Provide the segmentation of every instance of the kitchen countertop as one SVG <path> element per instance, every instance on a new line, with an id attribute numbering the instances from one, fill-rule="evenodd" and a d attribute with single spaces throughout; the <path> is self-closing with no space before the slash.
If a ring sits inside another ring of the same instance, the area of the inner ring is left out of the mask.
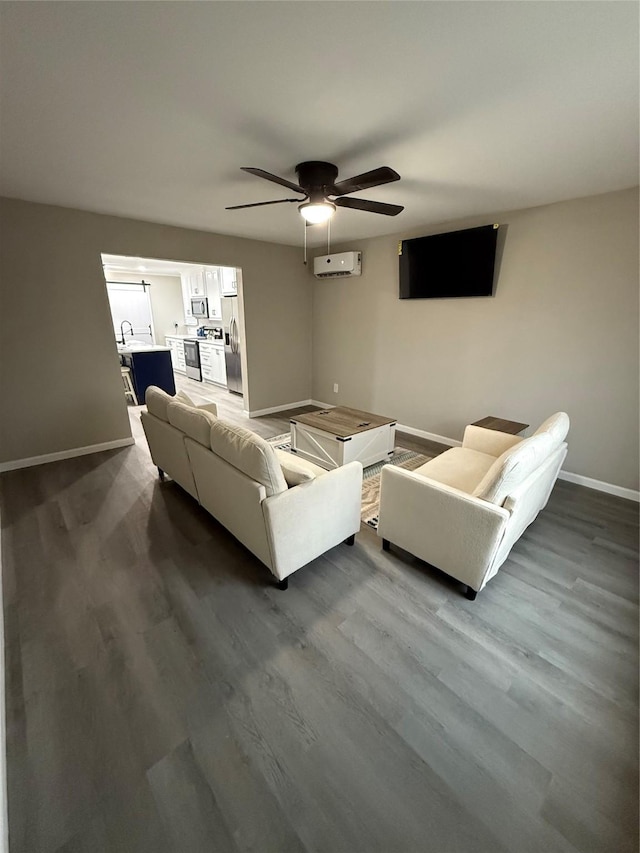
<path id="1" fill-rule="evenodd" d="M 191 341 L 191 340 L 195 341 L 199 343 L 211 344 L 215 346 L 224 346 L 224 340 L 217 340 L 207 337 L 203 338 L 196 335 L 166 335 L 165 338 L 170 339 L 183 341 L 187 340 Z"/>
<path id="2" fill-rule="evenodd" d="M 166 346 L 160 345 L 125 346 L 117 345 L 118 354 L 123 355 L 131 355 L 139 353 L 143 353 L 165 351 L 169 352 L 170 348 Z"/>

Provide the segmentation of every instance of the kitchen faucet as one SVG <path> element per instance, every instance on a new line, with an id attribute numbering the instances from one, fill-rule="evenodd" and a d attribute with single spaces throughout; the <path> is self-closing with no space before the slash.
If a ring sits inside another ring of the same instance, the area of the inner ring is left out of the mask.
<path id="1" fill-rule="evenodd" d="M 124 331 L 123 327 L 125 323 L 129 325 L 130 329 L 130 333 L 132 337 L 134 336 L 134 332 L 133 327 L 131 322 L 127 320 L 123 320 L 121 323 L 121 342 L 123 346 L 125 344 Z"/>

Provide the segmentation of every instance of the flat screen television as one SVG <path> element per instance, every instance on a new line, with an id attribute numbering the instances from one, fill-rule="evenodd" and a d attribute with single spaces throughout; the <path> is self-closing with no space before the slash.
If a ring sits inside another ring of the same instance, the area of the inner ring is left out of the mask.
<path id="1" fill-rule="evenodd" d="M 498 228 L 497 224 L 401 241 L 399 249 L 399 299 L 446 298 L 488 296 L 493 294 L 494 276 Z"/>

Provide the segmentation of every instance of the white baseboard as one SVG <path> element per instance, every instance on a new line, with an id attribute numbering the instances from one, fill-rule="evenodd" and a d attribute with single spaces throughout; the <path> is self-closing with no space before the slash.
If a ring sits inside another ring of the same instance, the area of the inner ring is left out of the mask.
<path id="1" fill-rule="evenodd" d="M 562 470 L 559 475 L 559 479 L 634 501 L 640 503 L 640 492 L 585 476 Z M 461 442 L 447 437 L 397 423 L 397 430 L 412 435 L 454 447 L 461 446 Z"/>
<path id="2" fill-rule="evenodd" d="M 277 406 L 258 410 L 248 411 L 244 410 L 244 412 L 247 416 L 252 418 L 275 413 L 307 405 L 310 405 L 314 402 L 308 399 Z"/>
<path id="3" fill-rule="evenodd" d="M 66 459 L 95 453 L 107 450 L 115 449 L 134 444 L 135 442 L 133 437 L 130 437 L 102 443 L 65 450 L 33 457 L 26 458 L 5 462 L 0 462 L 0 473 Z"/>
<path id="4" fill-rule="evenodd" d="M 627 499 L 640 503 L 640 491 L 622 487 L 592 478 L 562 470 L 559 474 L 559 479 L 563 480 Z"/>
<path id="5" fill-rule="evenodd" d="M 449 446 L 454 447 L 461 446 L 461 442 L 450 438 L 398 423 L 396 426 L 397 431 L 402 432 Z"/>
<path id="6" fill-rule="evenodd" d="M 403 432 L 414 436 L 444 444 L 448 446 L 460 446 L 461 442 L 450 438 L 405 425 L 397 423 L 396 427 L 397 431 Z M 335 406 L 332 404 L 327 404 L 317 400 L 311 400 L 310 403 L 323 409 L 329 409 Z"/>
<path id="7" fill-rule="evenodd" d="M 585 476 L 562 470 L 559 475 L 559 479 L 634 501 L 640 503 L 640 492 Z M 397 423 L 397 430 L 412 435 L 454 447 L 461 446 L 461 441 Z"/>

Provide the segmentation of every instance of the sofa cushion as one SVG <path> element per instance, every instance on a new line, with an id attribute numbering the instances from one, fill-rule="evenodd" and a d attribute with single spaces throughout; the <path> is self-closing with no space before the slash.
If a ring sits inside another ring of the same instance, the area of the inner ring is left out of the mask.
<path id="1" fill-rule="evenodd" d="M 266 440 L 247 429 L 214 418 L 210 430 L 210 446 L 214 453 L 255 481 L 263 485 L 268 496 L 287 491 L 287 484 L 274 450 Z"/>
<path id="2" fill-rule="evenodd" d="M 307 460 L 297 457 L 292 454 L 276 448 L 275 453 L 282 470 L 286 482 L 289 487 L 295 486 L 314 479 L 328 472 L 326 470 Z"/>
<path id="3" fill-rule="evenodd" d="M 167 406 L 174 401 L 174 397 L 168 394 L 157 386 L 149 385 L 145 393 L 145 402 L 149 413 L 166 422 L 168 421 Z"/>
<path id="4" fill-rule="evenodd" d="M 208 448 L 210 447 L 210 435 L 211 425 L 218 419 L 209 412 L 198 409 L 180 402 L 171 402 L 167 407 L 167 411 L 169 423 L 196 441 Z"/>
<path id="5" fill-rule="evenodd" d="M 441 483 L 471 494 L 495 461 L 495 457 L 472 449 L 457 447 L 446 451 L 418 468 L 414 472 Z"/>
<path id="6" fill-rule="evenodd" d="M 196 407 L 201 411 L 207 411 L 211 413 L 217 417 L 217 404 L 210 402 L 212 403 L 201 404 Z"/>
<path id="7" fill-rule="evenodd" d="M 196 405 L 186 392 L 182 390 L 178 390 L 175 396 L 172 401 L 175 402 L 180 402 L 191 407 L 195 407 Z"/>
<path id="8" fill-rule="evenodd" d="M 537 435 L 547 433 L 551 435 L 557 445 L 564 441 L 568 433 L 570 425 L 570 420 L 568 415 L 564 412 L 558 412 L 545 420 L 538 428 L 533 435 Z"/>
<path id="9" fill-rule="evenodd" d="M 501 506 L 514 488 L 518 486 L 553 453 L 557 446 L 552 434 L 545 432 L 538 435 L 531 436 L 503 453 L 494 463 L 474 490 L 473 495 L 495 504 Z"/>

